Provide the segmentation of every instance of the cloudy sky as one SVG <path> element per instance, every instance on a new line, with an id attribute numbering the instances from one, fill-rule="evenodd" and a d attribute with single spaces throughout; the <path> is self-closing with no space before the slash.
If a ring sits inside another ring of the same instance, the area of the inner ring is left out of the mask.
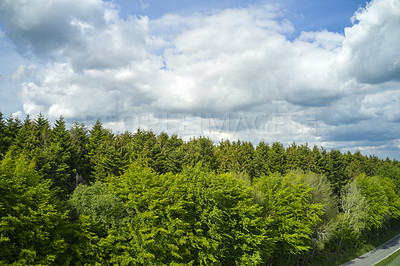
<path id="1" fill-rule="evenodd" d="M 222 138 L 247 140 L 256 143 L 261 140 L 268 142 L 279 141 L 286 145 L 293 142 L 347 150 L 400 159 L 400 0 L 375 0 L 368 2 L 357 0 L 275 0 L 206 0 L 200 1 L 164 0 L 0 0 L 0 111 L 7 115 L 44 114 L 53 121 L 62 114 L 69 122 L 78 121 L 89 125 L 98 118 L 108 127 L 118 132 L 140 128 L 176 133 L 186 139 L 203 134 L 217 141 Z"/>

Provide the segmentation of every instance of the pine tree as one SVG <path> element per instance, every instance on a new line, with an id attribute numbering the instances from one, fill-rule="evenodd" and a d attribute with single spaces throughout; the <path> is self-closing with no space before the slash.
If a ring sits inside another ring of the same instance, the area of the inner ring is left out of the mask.
<path id="1" fill-rule="evenodd" d="M 18 147 L 16 143 L 16 140 L 20 132 L 22 126 L 22 122 L 20 121 L 18 117 L 9 116 L 6 122 L 5 136 L 3 140 L 4 146 L 5 144 L 4 150 L 8 150 L 12 147 L 13 150 L 18 150 Z"/>
<path id="2" fill-rule="evenodd" d="M 331 150 L 328 154 L 327 159 L 327 163 L 329 174 L 328 173 L 328 178 L 332 185 L 335 193 L 336 195 L 340 195 L 340 193 L 344 185 L 346 185 L 349 179 L 345 176 L 345 172 L 346 167 L 343 155 L 342 154 L 339 150 Z"/>
<path id="3" fill-rule="evenodd" d="M 84 180 L 89 180 L 90 175 L 92 170 L 90 160 L 88 153 L 88 148 L 89 138 L 88 134 L 89 132 L 84 124 L 80 124 L 75 122 L 70 129 L 71 143 L 72 148 L 71 153 L 71 159 L 72 163 L 71 168 L 75 170 L 75 174 L 80 177 Z"/>
<path id="4" fill-rule="evenodd" d="M 272 173 L 280 173 L 282 174 L 286 172 L 286 161 L 287 163 L 286 153 L 284 148 L 282 144 L 278 142 L 274 142 L 270 150 L 269 151 L 269 158 L 268 165 L 271 172 Z"/>
<path id="5" fill-rule="evenodd" d="M 6 152 L 7 152 L 9 144 L 7 142 L 7 136 L 6 123 L 4 119 L 3 115 L 0 111 L 0 160 L 3 156 Z"/>
<path id="6" fill-rule="evenodd" d="M 270 146 L 262 141 L 260 141 L 256 148 L 255 161 L 256 176 L 259 176 L 266 175 L 271 172 L 270 171 L 269 164 Z"/>
<path id="7" fill-rule="evenodd" d="M 36 146 L 42 149 L 48 148 L 47 147 L 51 138 L 51 128 L 48 119 L 46 119 L 42 113 L 40 113 L 35 120 L 35 134 Z"/>
<path id="8" fill-rule="evenodd" d="M 216 171 L 217 167 L 215 152 L 215 148 L 213 142 L 209 138 L 203 137 L 195 138 L 190 139 L 187 143 L 184 143 L 181 147 L 181 153 L 183 153 L 183 165 L 194 167 L 196 164 L 201 163 L 203 167 L 207 168 L 211 170 Z"/>
<path id="9" fill-rule="evenodd" d="M 159 173 L 164 173 L 171 172 L 175 173 L 179 172 L 182 168 L 182 161 L 183 155 L 180 151 L 180 147 L 183 143 L 182 139 L 178 138 L 177 135 L 172 135 L 170 138 L 167 133 L 161 132 L 157 137 L 154 145 L 150 152 L 149 156 L 151 160 L 149 161 L 150 165 L 154 169 Z"/>
<path id="10" fill-rule="evenodd" d="M 33 121 L 31 119 L 29 114 L 28 114 L 22 124 L 19 133 L 16 137 L 15 143 L 16 147 L 19 151 L 25 150 L 30 151 L 35 149 L 36 147 L 35 134 L 35 125 Z"/>
<path id="11" fill-rule="evenodd" d="M 101 163 L 103 163 L 103 159 L 101 155 L 103 149 L 107 147 L 111 147 L 114 136 L 109 130 L 103 128 L 101 123 L 98 119 L 95 124 L 90 131 L 89 139 L 86 145 L 87 153 L 88 151 L 87 157 L 90 161 L 90 169 L 91 175 L 88 181 L 93 181 L 97 178 L 95 177 L 96 171 L 95 166 Z M 96 174 L 99 174 L 98 169 Z M 99 177 L 100 179 L 103 177 Z M 110 159 L 105 159 L 108 160 Z"/>
<path id="12" fill-rule="evenodd" d="M 51 138 L 46 147 L 44 151 L 44 157 L 45 165 L 42 170 L 45 177 L 52 179 L 55 186 L 60 189 L 61 195 L 65 196 L 71 193 L 75 186 L 74 178 L 75 178 L 73 169 L 71 168 L 72 162 L 72 142 L 70 134 L 66 128 L 64 118 L 61 116 L 55 123 L 54 127 L 52 131 Z"/>

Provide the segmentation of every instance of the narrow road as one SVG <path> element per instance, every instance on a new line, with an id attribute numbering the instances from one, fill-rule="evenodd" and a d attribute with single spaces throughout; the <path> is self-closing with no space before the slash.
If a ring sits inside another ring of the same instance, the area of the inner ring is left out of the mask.
<path id="1" fill-rule="evenodd" d="M 389 256 L 393 253 L 400 249 L 400 234 L 398 234 L 398 235 L 388 241 L 375 249 L 357 258 L 343 264 L 341 265 L 344 266 L 366 266 L 373 265 L 384 259 Z"/>

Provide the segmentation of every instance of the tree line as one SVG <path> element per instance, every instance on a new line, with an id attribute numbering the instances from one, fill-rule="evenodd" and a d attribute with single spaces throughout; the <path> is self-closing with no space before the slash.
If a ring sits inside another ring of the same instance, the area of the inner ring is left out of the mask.
<path id="1" fill-rule="evenodd" d="M 42 114 L 33 119 L 28 115 L 23 122 L 14 116 L 5 117 L 0 112 L 0 264 L 47 265 L 115 264 L 126 265 L 223 265 L 312 264 L 316 257 L 342 252 L 360 245 L 370 238 L 397 224 L 400 213 L 400 165 L 398 161 L 353 153 L 295 144 L 285 147 L 279 141 L 271 144 L 260 142 L 255 146 L 250 142 L 223 140 L 216 144 L 207 137 L 193 138 L 185 142 L 176 135 L 140 130 L 115 135 L 98 121 L 89 129 L 83 124 L 75 123 L 68 129 L 62 116 L 52 126 Z"/>

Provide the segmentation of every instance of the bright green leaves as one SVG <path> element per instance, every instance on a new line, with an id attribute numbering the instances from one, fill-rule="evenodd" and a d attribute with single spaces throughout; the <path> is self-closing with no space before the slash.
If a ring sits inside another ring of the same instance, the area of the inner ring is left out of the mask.
<path id="1" fill-rule="evenodd" d="M 366 200 L 368 204 L 368 218 L 366 226 L 367 229 L 377 229 L 381 227 L 387 221 L 391 218 L 395 218 L 399 217 L 399 198 L 395 192 L 395 187 L 392 180 L 376 177 L 371 177 L 364 175 L 359 175 L 354 181 L 361 191 Z"/>
<path id="2" fill-rule="evenodd" d="M 90 219 L 92 223 L 98 223 L 106 229 L 123 224 L 124 219 L 127 215 L 123 205 L 117 197 L 117 196 L 110 192 L 106 184 L 99 182 L 97 182 L 90 186 L 84 185 L 79 185 L 71 196 L 69 203 L 77 215 L 87 215 Z"/>
<path id="3" fill-rule="evenodd" d="M 255 265 L 261 262 L 263 245 L 266 240 L 265 229 L 262 225 L 261 212 L 260 206 L 252 204 L 251 189 L 244 186 L 241 182 L 229 175 L 218 175 L 211 172 L 203 171 L 198 167 L 184 170 L 181 174 L 174 174 L 159 175 L 147 168 L 142 168 L 136 165 L 132 165 L 123 176 L 110 180 L 110 189 L 116 193 L 124 202 L 126 207 L 133 215 L 133 219 L 130 225 L 122 230 L 124 235 L 131 234 L 130 248 L 124 248 L 121 253 L 128 251 L 138 264 L 147 263 L 153 264 L 160 263 L 179 263 L 201 265 L 217 264 L 228 265 L 240 264 L 245 265 Z"/>
<path id="4" fill-rule="evenodd" d="M 68 217 L 66 212 L 61 212 L 59 203 L 55 200 L 54 195 L 50 188 L 50 181 L 42 179 L 35 170 L 34 164 L 28 162 L 24 156 L 14 161 L 8 154 L 2 161 L 0 167 L 0 246 L 0 254 L 1 262 L 6 263 L 32 264 L 35 263 L 48 264 L 55 263 L 62 260 L 63 254 L 66 250 L 67 246 L 62 236 L 62 228 Z"/>
<path id="5" fill-rule="evenodd" d="M 255 185 L 258 190 L 262 192 L 265 217 L 271 217 L 273 221 L 270 227 L 271 233 L 276 246 L 277 254 L 298 254 L 306 251 L 311 248 L 311 236 L 314 231 L 314 229 L 321 220 L 322 211 L 321 210 L 323 205 L 311 202 L 312 196 L 311 191 L 313 190 L 303 182 L 302 178 L 294 174 L 290 174 L 282 176 L 278 174 L 271 175 L 262 177 L 257 180 Z"/>
<path id="6" fill-rule="evenodd" d="M 398 219 L 400 212 L 400 199 L 395 190 L 396 188 L 393 181 L 389 179 L 375 176 L 371 177 L 363 174 L 356 177 L 348 184 L 344 187 L 340 201 L 341 212 L 338 216 L 338 222 L 337 235 L 339 238 L 338 249 L 342 243 L 346 239 L 354 245 L 359 240 L 361 236 L 367 232 L 380 230 L 392 219 Z"/>
<path id="7" fill-rule="evenodd" d="M 43 114 L 32 120 L 29 116 L 22 122 L 12 117 L 4 119 L 0 113 L 0 250 L 0 264 L 51 264 L 190 265 L 251 265 L 303 263 L 317 251 L 338 252 L 361 243 L 365 237 L 385 229 L 400 217 L 399 183 L 399 162 L 364 156 L 360 152 L 343 154 L 339 151 L 293 144 L 286 148 L 278 141 L 271 145 L 261 142 L 255 148 L 251 142 L 225 140 L 216 145 L 206 137 L 194 138 L 186 142 L 177 136 L 140 130 L 135 133 L 114 134 L 97 121 L 90 131 L 82 124 L 75 123 L 69 131 L 62 116 L 52 128 Z"/>

